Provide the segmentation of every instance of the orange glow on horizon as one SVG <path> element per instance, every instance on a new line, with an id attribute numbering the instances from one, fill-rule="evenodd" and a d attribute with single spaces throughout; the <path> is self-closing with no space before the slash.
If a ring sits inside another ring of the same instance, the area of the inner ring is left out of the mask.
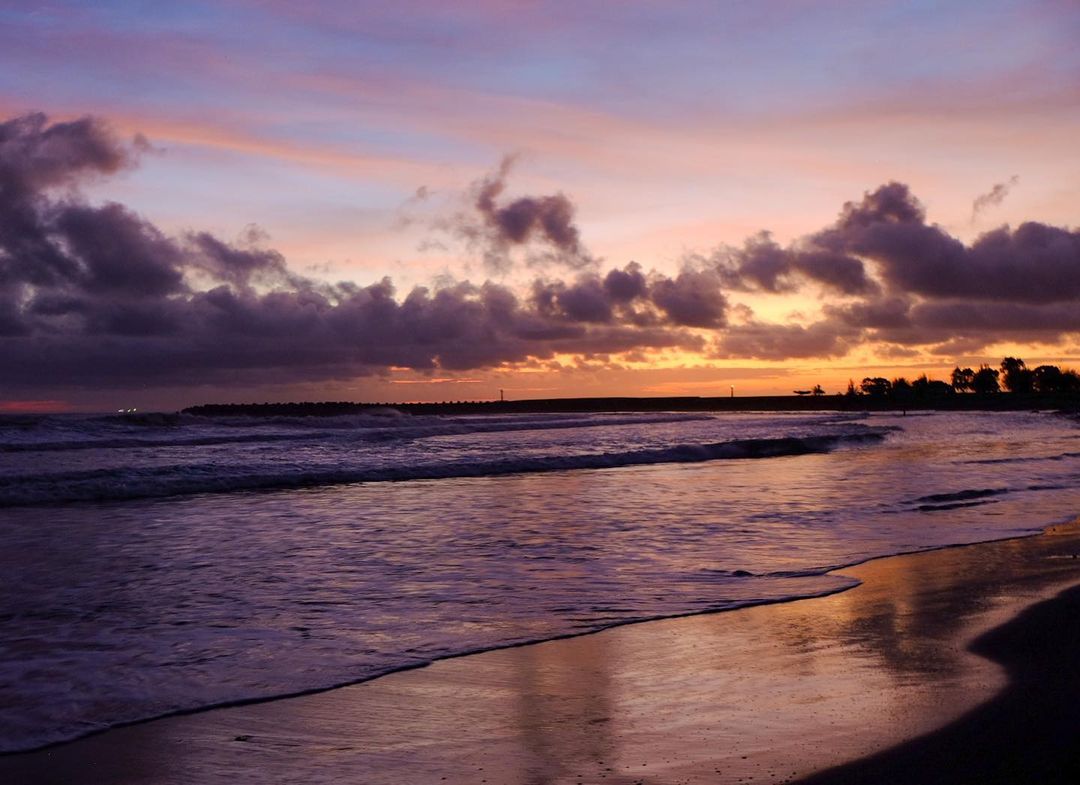
<path id="1" fill-rule="evenodd" d="M 44 413 L 54 413 L 71 411 L 73 407 L 67 401 L 59 400 L 0 400 L 0 413 L 13 414 Z"/>

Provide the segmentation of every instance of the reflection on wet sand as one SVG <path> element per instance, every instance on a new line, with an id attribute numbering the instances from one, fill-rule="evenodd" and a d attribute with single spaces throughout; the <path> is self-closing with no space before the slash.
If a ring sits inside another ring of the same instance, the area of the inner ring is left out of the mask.
<path id="1" fill-rule="evenodd" d="M 1080 781 L 1080 752 L 1076 745 L 1076 732 L 1080 725 L 1080 676 L 1075 667 L 1076 652 L 1080 649 L 1080 586 L 1073 586 L 1055 597 L 1029 607 L 1017 617 L 975 639 L 973 650 L 1005 667 L 1008 675 L 1008 686 L 987 703 L 981 704 L 949 725 L 870 756 L 812 775 L 799 785 L 865 785 L 888 782 L 918 783 L 922 785 L 1016 785 L 1027 782 L 1042 785 L 1074 785 Z"/>
<path id="2" fill-rule="evenodd" d="M 973 638 L 1080 578 L 1079 535 L 1073 529 L 1059 534 L 886 559 L 842 571 L 865 582 L 857 589 L 823 598 L 623 627 L 593 635 L 464 657 L 319 695 L 177 717 L 122 729 L 46 751 L 0 759 L 0 780 L 31 783 L 314 782 L 415 783 L 645 783 L 783 781 L 870 754 L 950 722 L 1006 685 L 1002 668 L 965 650 Z"/>

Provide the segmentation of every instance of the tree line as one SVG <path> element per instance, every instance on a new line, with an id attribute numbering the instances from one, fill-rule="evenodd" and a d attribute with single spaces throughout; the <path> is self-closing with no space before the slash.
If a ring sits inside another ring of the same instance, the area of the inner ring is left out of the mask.
<path id="1" fill-rule="evenodd" d="M 1075 370 L 1063 369 L 1054 365 L 1042 365 L 1029 369 L 1023 360 L 1015 357 L 1005 357 L 997 369 L 983 363 L 978 369 L 955 367 L 951 374 L 950 382 L 932 380 L 924 373 L 911 382 L 901 376 L 890 381 L 883 377 L 866 377 L 857 385 L 851 379 L 845 394 L 849 396 L 865 395 L 877 398 L 936 398 L 961 393 L 989 395 L 1005 391 L 1022 394 L 1080 394 L 1080 375 Z"/>

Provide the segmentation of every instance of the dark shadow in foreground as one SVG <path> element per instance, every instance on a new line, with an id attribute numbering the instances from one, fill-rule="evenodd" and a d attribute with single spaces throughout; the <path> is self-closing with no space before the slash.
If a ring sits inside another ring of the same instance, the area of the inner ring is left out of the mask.
<path id="1" fill-rule="evenodd" d="M 1080 648 L 1080 585 L 1028 609 L 1015 619 L 979 637 L 971 647 L 974 652 L 1004 666 L 1008 674 L 1009 684 L 999 696 L 940 730 L 859 761 L 829 769 L 798 781 L 800 785 L 910 783 L 918 785 L 988 783 L 1028 783 L 1073 785 L 1080 782 L 1080 672 L 1076 666 Z"/>

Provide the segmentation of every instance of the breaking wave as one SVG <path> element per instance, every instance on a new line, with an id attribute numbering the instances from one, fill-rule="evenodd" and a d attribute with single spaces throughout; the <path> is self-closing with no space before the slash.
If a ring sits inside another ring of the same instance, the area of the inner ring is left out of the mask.
<path id="1" fill-rule="evenodd" d="M 376 442 L 486 433 L 687 422 L 709 419 L 707 415 L 685 414 L 663 414 L 631 417 L 614 415 L 566 416 L 467 417 L 411 416 L 391 409 L 383 413 L 326 417 L 205 417 L 177 414 L 118 415 L 77 420 L 58 417 L 0 421 L 0 427 L 8 426 L 0 443 L 0 452 L 48 452 L 97 449 L 160 448 L 284 442 L 318 439 L 339 441 Z"/>
<path id="2" fill-rule="evenodd" d="M 684 444 L 658 448 L 562 455 L 515 456 L 506 458 L 474 457 L 470 459 L 403 465 L 281 469 L 276 467 L 211 462 L 165 466 L 105 468 L 38 474 L 19 474 L 0 477 L 0 507 L 87 501 L 112 501 L 207 493 L 299 488 L 354 483 L 482 477 L 582 469 L 603 469 L 666 463 L 691 463 L 730 459 L 760 459 L 828 452 L 839 447 L 870 444 L 882 441 L 889 430 L 867 428 L 853 432 L 797 437 L 738 439 L 716 443 Z"/>

